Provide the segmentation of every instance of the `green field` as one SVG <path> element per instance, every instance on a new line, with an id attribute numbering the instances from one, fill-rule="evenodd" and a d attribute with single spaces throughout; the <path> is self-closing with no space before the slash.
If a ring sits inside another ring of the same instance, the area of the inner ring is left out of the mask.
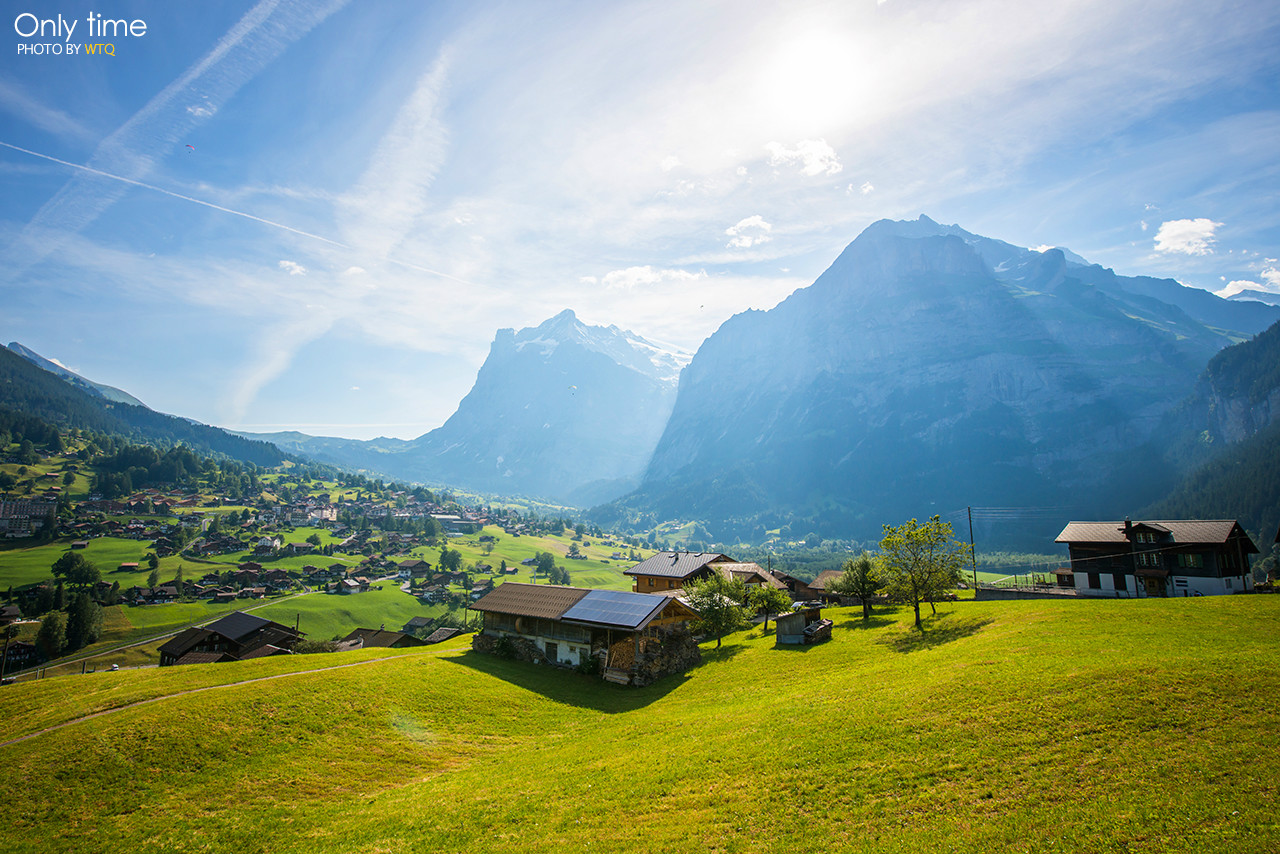
<path id="1" fill-rule="evenodd" d="M 0 741 L 41 733 L 0 747 L 9 785 L 7 850 L 22 852 L 109 850 L 278 852 L 547 851 L 1119 851 L 1272 852 L 1280 848 L 1275 740 L 1280 692 L 1280 596 L 1240 596 L 1189 600 L 969 602 L 942 607 L 923 635 L 911 630 L 909 609 L 880 611 L 866 624 L 853 611 L 835 610 L 835 638 L 820 647 L 781 651 L 757 628 L 705 647 L 702 666 L 644 689 L 617 688 L 576 674 L 473 654 L 462 643 L 393 655 L 372 651 L 66 677 L 0 688 Z M 120 710 L 77 723 L 85 714 Z"/>
<path id="2" fill-rule="evenodd" d="M 373 584 L 368 592 L 351 594 L 314 593 L 255 608 L 252 612 L 257 616 L 291 626 L 297 623 L 301 631 L 310 639 L 323 640 L 346 635 L 356 628 L 378 628 L 384 625 L 388 631 L 397 631 L 414 616 L 438 616 L 446 611 L 441 605 L 428 606 L 400 590 L 398 581 L 384 581 Z"/>

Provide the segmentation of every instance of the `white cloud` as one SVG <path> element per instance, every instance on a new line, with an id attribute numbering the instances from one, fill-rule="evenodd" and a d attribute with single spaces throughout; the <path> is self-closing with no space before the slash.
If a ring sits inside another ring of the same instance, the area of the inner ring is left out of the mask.
<path id="1" fill-rule="evenodd" d="M 445 49 L 419 81 L 380 140 L 356 186 L 342 201 L 344 231 L 353 247 L 373 252 L 376 257 L 386 258 L 399 246 L 427 212 L 431 201 L 428 193 L 447 154 L 448 135 L 441 118 L 446 105 L 445 92 L 450 65 L 449 52 Z"/>
<path id="2" fill-rule="evenodd" d="M 749 248 L 770 241 L 772 226 L 759 215 L 755 215 L 739 221 L 737 224 L 725 230 L 725 234 L 732 238 L 727 245 L 728 248 Z"/>
<path id="3" fill-rule="evenodd" d="M 671 282 L 690 282 L 707 277 L 704 271 L 694 272 L 678 269 L 656 269 L 649 265 L 626 268 L 609 272 L 602 277 L 601 281 L 607 288 L 628 290 L 644 286 L 651 286 Z M 583 277 L 582 282 L 594 281 L 594 277 Z"/>
<path id="4" fill-rule="evenodd" d="M 297 40 L 342 7 L 348 0 L 336 0 L 310 7 L 260 0 L 220 38 L 211 50 L 185 70 L 97 146 L 86 167 L 75 165 L 78 171 L 37 213 L 23 230 L 31 239 L 24 241 L 24 247 L 39 247 L 24 259 L 29 266 L 56 252 L 66 232 L 76 232 L 90 224 L 128 191 L 123 184 L 105 187 L 100 179 L 103 174 L 127 185 L 149 176 L 162 152 L 183 142 L 190 132 Z M 202 91 L 202 105 L 208 112 L 193 111 L 176 103 L 195 90 Z M 50 239 L 51 228 L 65 231 L 58 239 Z"/>
<path id="5" fill-rule="evenodd" d="M 1160 225 L 1155 238 L 1155 250 L 1161 252 L 1195 255 L 1207 255 L 1213 253 L 1213 246 L 1216 241 L 1215 230 L 1224 224 L 1205 218 L 1166 221 Z"/>
<path id="6" fill-rule="evenodd" d="M 93 139 L 93 134 L 73 117 L 65 112 L 49 106 L 38 99 L 31 96 L 11 82 L 0 78 L 0 109 L 28 123 L 51 133 L 78 140 Z"/>
<path id="7" fill-rule="evenodd" d="M 1219 290 L 1214 292 L 1217 296 L 1227 298 L 1246 290 L 1256 290 L 1280 295 L 1280 269 L 1268 268 L 1260 271 L 1261 282 L 1249 280 L 1233 280 Z"/>
<path id="8" fill-rule="evenodd" d="M 766 144 L 765 148 L 770 154 L 770 164 L 775 166 L 799 164 L 801 172 L 807 176 L 834 175 L 842 171 L 843 167 L 834 149 L 823 139 L 813 140 L 801 140 L 793 149 L 775 141 Z"/>
<path id="9" fill-rule="evenodd" d="M 663 172 L 668 172 L 682 165 L 680 158 L 674 155 L 670 155 L 662 159 L 660 165 Z"/>
<path id="10" fill-rule="evenodd" d="M 277 263 L 279 268 L 286 271 L 293 276 L 306 275 L 308 271 L 304 266 L 293 261 L 287 260 L 281 260 Z"/>
<path id="11" fill-rule="evenodd" d="M 869 194 L 875 190 L 874 186 L 869 182 L 864 182 L 859 189 L 862 194 L 865 195 Z"/>

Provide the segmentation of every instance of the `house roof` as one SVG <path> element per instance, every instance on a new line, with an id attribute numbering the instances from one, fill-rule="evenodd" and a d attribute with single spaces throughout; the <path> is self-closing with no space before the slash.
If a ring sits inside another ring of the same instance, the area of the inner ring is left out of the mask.
<path id="1" fill-rule="evenodd" d="M 411 635 L 401 632 L 363 628 L 357 628 L 343 638 L 343 642 L 355 641 L 358 637 L 363 640 L 363 647 L 393 647 L 398 643 L 404 646 L 417 646 L 424 645 L 423 641 Z"/>
<path id="2" fill-rule="evenodd" d="M 624 629 L 634 631 L 647 625 L 669 607 L 677 607 L 668 596 L 623 591 L 600 590 L 509 582 L 499 586 L 470 607 L 476 610 L 565 621 L 572 624 Z"/>
<path id="3" fill-rule="evenodd" d="M 816 578 L 807 584 L 811 589 L 825 591 L 828 584 L 843 574 L 842 570 L 834 569 L 830 569 L 820 572 Z"/>
<path id="4" fill-rule="evenodd" d="M 1131 528 L 1144 528 L 1170 534 L 1176 544 L 1222 544 L 1235 537 L 1242 537 L 1247 541 L 1250 554 L 1258 550 L 1236 520 L 1148 520 L 1131 523 Z M 1068 524 L 1054 541 L 1061 543 L 1127 543 L 1124 521 L 1111 521 L 1079 522 L 1073 521 Z"/>
<path id="5" fill-rule="evenodd" d="M 565 611 L 588 593 L 586 589 L 548 585 L 537 585 L 506 581 L 469 606 L 471 610 L 501 613 L 557 620 Z"/>
<path id="6" fill-rule="evenodd" d="M 215 632 L 234 641 L 238 642 L 254 632 L 269 626 L 273 626 L 287 631 L 292 634 L 292 629 L 269 620 L 242 612 L 237 611 L 207 625 L 205 629 L 211 632 Z"/>
<path id="7" fill-rule="evenodd" d="M 182 656 L 184 652 L 194 646 L 209 635 L 209 631 L 200 628 L 192 627 L 184 630 L 158 648 L 159 653 Z"/>
<path id="8" fill-rule="evenodd" d="M 732 559 L 722 553 L 711 553 L 673 552 L 663 551 L 623 572 L 627 575 L 640 575 L 677 578 L 686 578 L 714 562 L 724 562 L 733 563 Z"/>
<path id="9" fill-rule="evenodd" d="M 261 657 L 265 657 L 277 655 L 286 655 L 291 654 L 291 650 L 270 644 L 264 644 L 253 649 L 244 652 L 239 655 L 239 660 L 249 660 Z"/>
<path id="10" fill-rule="evenodd" d="M 755 563 L 728 563 L 720 562 L 715 565 L 732 578 L 748 583 L 755 581 L 769 587 L 786 590 L 786 585 L 780 580 Z"/>
<path id="11" fill-rule="evenodd" d="M 441 627 L 433 632 L 431 635 L 426 638 L 426 643 L 431 644 L 438 643 L 450 639 L 459 633 L 460 629 L 453 627 Z"/>
<path id="12" fill-rule="evenodd" d="M 605 590 L 589 590 L 587 594 L 565 611 L 561 618 L 567 622 L 605 627 L 612 627 L 636 630 L 645 626 L 666 608 L 672 600 L 664 596 L 623 591 Z"/>

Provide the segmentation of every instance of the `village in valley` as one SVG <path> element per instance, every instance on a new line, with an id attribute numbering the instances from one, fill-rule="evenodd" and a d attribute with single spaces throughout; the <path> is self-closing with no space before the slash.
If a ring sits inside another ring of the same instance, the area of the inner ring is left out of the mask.
<path id="1" fill-rule="evenodd" d="M 1069 548 L 1060 565 L 1031 577 L 1005 576 L 979 566 L 970 549 L 940 520 L 889 527 L 877 553 L 831 553 L 827 568 L 809 574 L 731 556 L 698 543 L 669 548 L 652 536 L 610 534 L 585 524 L 403 485 L 292 463 L 273 471 L 221 471 L 215 463 L 185 485 L 156 484 L 108 499 L 89 490 L 108 479 L 93 475 L 89 442 L 72 433 L 57 450 L 14 446 L 3 468 L 10 491 L 0 501 L 0 536 L 4 537 L 5 680 L 125 666 L 207 663 L 285 654 L 419 646 L 474 632 L 473 647 L 504 657 L 580 670 L 617 683 L 643 685 L 698 664 L 698 643 L 772 620 L 778 643 L 812 644 L 831 638 L 832 624 L 823 607 L 912 605 L 920 626 L 920 607 L 947 602 L 1069 596 L 1123 598 L 1217 595 L 1270 590 L 1275 558 L 1251 562 L 1263 549 L 1234 521 L 1069 522 L 1056 542 Z M 359 597 L 367 625 L 338 624 L 317 605 L 335 597 Z M 927 540 L 934 564 L 895 574 L 889 563 L 910 561 L 916 547 Z"/>

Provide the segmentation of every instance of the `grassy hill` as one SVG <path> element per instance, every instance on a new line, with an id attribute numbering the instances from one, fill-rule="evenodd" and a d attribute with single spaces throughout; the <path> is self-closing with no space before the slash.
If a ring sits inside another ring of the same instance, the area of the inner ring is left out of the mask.
<path id="1" fill-rule="evenodd" d="M 1275 785 L 1280 769 L 1276 750 L 1280 597 L 1240 596 L 1192 600 L 973 602 L 947 606 L 921 636 L 910 629 L 908 612 L 879 612 L 866 624 L 854 612 L 835 611 L 836 636 L 823 646 L 781 651 L 758 628 L 705 648 L 703 666 L 645 689 L 623 689 L 566 672 L 473 654 L 462 643 L 405 652 L 375 651 L 69 677 L 0 688 L 0 760 L 7 770 L 8 851 L 235 851 L 239 852 L 578 851 L 1275 851 L 1280 844 Z"/>

